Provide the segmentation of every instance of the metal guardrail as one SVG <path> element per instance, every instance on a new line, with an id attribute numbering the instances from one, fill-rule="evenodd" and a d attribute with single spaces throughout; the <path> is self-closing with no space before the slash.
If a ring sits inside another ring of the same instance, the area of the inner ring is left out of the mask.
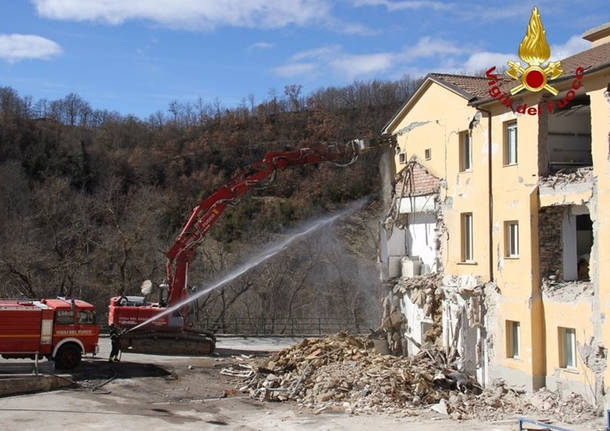
<path id="1" fill-rule="evenodd" d="M 543 427 L 542 430 L 566 431 L 573 431 L 573 430 L 546 423 L 533 420 L 528 418 L 520 417 L 518 420 L 518 431 L 524 431 L 523 425 L 525 423 Z"/>
<path id="2" fill-rule="evenodd" d="M 231 318 L 226 320 L 223 326 L 214 327 L 214 319 L 207 317 L 199 320 L 198 329 L 211 331 L 218 334 L 249 335 L 290 336 L 307 336 L 331 334 L 342 331 L 347 331 L 355 333 L 367 333 L 369 328 L 374 328 L 378 326 L 378 323 L 372 322 L 362 322 L 357 328 L 353 321 L 338 319 L 313 317 L 311 318 Z"/>
<path id="3" fill-rule="evenodd" d="M 195 322 L 193 329 L 213 332 L 219 335 L 256 336 L 317 336 L 333 334 L 342 331 L 346 331 L 358 334 L 365 334 L 369 332 L 369 328 L 378 328 L 378 321 L 362 322 L 359 327 L 355 326 L 353 321 L 343 319 L 323 318 L 314 317 L 306 318 L 226 318 L 224 327 L 218 325 L 214 326 L 215 318 L 209 317 L 204 317 Z M 108 333 L 108 326 L 104 320 L 98 322 L 100 329 L 100 333 L 104 334 Z"/>

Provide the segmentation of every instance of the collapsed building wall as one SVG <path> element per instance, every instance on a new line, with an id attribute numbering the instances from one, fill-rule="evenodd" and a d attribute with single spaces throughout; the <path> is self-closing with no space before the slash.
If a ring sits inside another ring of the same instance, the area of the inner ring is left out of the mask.
<path id="1" fill-rule="evenodd" d="M 434 343 L 441 331 L 440 312 L 440 280 L 436 273 L 440 270 L 440 262 L 438 250 L 439 238 L 438 214 L 439 210 L 438 193 L 440 180 L 432 175 L 413 158 L 396 177 L 392 202 L 385 219 L 381 226 L 380 245 L 381 277 L 386 290 L 386 296 L 384 300 L 384 313 L 381 329 L 387 338 L 389 350 L 394 353 L 407 354 L 416 354 L 425 343 Z"/>
<path id="2" fill-rule="evenodd" d="M 442 304 L 442 324 L 443 344 L 450 356 L 456 358 L 456 364 L 459 370 L 473 376 L 481 383 L 486 383 L 485 344 L 486 331 L 485 330 L 484 285 L 480 277 L 445 275 L 442 280 L 442 289 L 444 298 Z"/>
<path id="3" fill-rule="evenodd" d="M 602 341 L 602 327 L 604 318 L 601 312 L 600 295 L 600 281 L 598 276 L 599 254 L 599 216 L 597 204 L 598 193 L 597 180 L 591 168 L 578 168 L 559 171 L 540 179 L 540 201 L 544 205 L 539 212 L 539 235 L 540 279 L 545 318 L 546 342 L 546 387 L 552 390 L 567 390 L 579 393 L 599 409 L 604 405 L 605 387 L 604 376 L 607 366 L 607 350 Z"/>
<path id="4" fill-rule="evenodd" d="M 382 229 L 381 241 L 385 256 L 381 263 L 387 268 L 383 272 L 387 295 L 384 301 L 384 316 L 381 329 L 387 340 L 390 353 L 416 355 L 421 349 L 431 345 L 444 347 L 449 357 L 460 370 L 476 377 L 481 384 L 486 382 L 486 332 L 484 322 L 485 307 L 484 286 L 480 279 L 472 276 L 443 276 L 441 249 L 448 239 L 448 233 L 444 224 L 443 207 L 440 196 L 444 182 L 429 174 L 427 170 L 413 158 L 397 176 L 394 198 Z"/>

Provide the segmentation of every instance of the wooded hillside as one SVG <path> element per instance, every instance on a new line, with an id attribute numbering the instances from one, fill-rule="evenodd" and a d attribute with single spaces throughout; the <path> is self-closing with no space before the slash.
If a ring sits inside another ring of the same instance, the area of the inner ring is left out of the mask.
<path id="1" fill-rule="evenodd" d="M 102 320 L 108 299 L 117 294 L 138 294 L 142 280 L 163 281 L 165 254 L 195 204 L 229 179 L 237 169 L 261 158 L 267 151 L 377 136 L 382 127 L 418 85 L 408 78 L 396 82 L 359 82 L 343 88 L 326 88 L 303 98 L 300 85 L 287 86 L 282 97 L 273 96 L 256 105 L 251 97 L 239 107 L 228 109 L 218 103 L 170 103 L 167 113 L 157 112 L 146 119 L 93 109 L 75 93 L 55 101 L 34 101 L 8 88 L 0 88 L 0 256 L 0 296 L 33 298 L 72 295 L 95 303 Z M 361 212 L 370 218 L 361 221 L 362 241 L 344 237 L 347 229 L 335 229 L 313 237 L 198 304 L 198 317 L 221 327 L 232 317 L 269 316 L 287 317 L 302 316 L 353 318 L 356 324 L 376 316 L 374 255 L 376 238 L 374 232 L 367 232 L 374 209 Z M 342 204 L 379 191 L 378 153 L 370 152 L 351 168 L 340 168 L 327 164 L 284 171 L 272 186 L 252 192 L 235 207 L 228 209 L 204 241 L 188 279 L 195 289 L 300 221 L 340 208 Z"/>

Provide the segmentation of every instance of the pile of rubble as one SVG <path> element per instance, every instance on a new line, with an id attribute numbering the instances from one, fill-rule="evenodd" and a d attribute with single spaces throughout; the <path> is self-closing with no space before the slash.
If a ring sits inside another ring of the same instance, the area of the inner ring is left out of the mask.
<path id="1" fill-rule="evenodd" d="M 408 335 L 407 326 L 408 322 L 405 316 L 401 311 L 400 302 L 406 298 L 422 310 L 428 321 L 432 323 L 430 327 L 422 336 L 422 340 L 425 347 L 440 342 L 440 337 L 442 330 L 442 313 L 441 302 L 443 298 L 442 277 L 438 274 L 427 274 L 413 277 L 395 279 L 385 284 L 389 294 L 382 300 L 383 315 L 380 327 L 371 335 L 377 339 L 385 339 L 389 351 L 381 353 L 390 353 L 398 355 L 407 354 L 407 338 L 420 349 L 422 347 L 420 343 Z"/>
<path id="2" fill-rule="evenodd" d="M 314 412 L 338 408 L 348 413 L 372 413 L 381 412 L 389 414 L 414 415 L 423 409 L 431 409 L 456 419 L 478 418 L 490 420 L 512 415 L 534 413 L 558 417 L 567 422 L 580 420 L 593 414 L 592 410 L 581 397 L 574 395 L 564 399 L 554 392 L 540 392 L 533 397 L 509 388 L 501 382 L 483 391 L 472 378 L 458 371 L 449 364 L 443 351 L 436 349 L 427 349 L 412 357 L 399 357 L 379 354 L 372 348 L 370 340 L 341 333 L 336 335 L 320 339 L 307 339 L 258 363 L 246 360 L 224 372 L 244 378 L 245 384 L 240 388 L 256 399 L 281 401 L 294 400 L 298 405 L 314 409 Z"/>
<path id="3" fill-rule="evenodd" d="M 554 188 L 559 185 L 559 186 L 569 184 L 585 182 L 590 182 L 593 178 L 593 167 L 582 167 L 580 168 L 568 168 L 559 170 L 555 173 L 547 176 L 540 179 L 540 185 Z"/>
<path id="4" fill-rule="evenodd" d="M 584 296 L 590 296 L 594 295 L 593 284 L 589 281 L 574 280 L 570 281 L 565 281 L 560 279 L 554 275 L 542 278 L 541 286 L 542 290 L 546 296 L 558 300 L 565 298 L 565 300 L 574 300 Z"/>
<path id="5" fill-rule="evenodd" d="M 393 289 L 394 294 L 400 296 L 408 296 L 411 302 L 415 304 L 423 310 L 424 314 L 432 319 L 433 323 L 432 327 L 427 333 L 423 334 L 423 341 L 433 343 L 440 339 L 440 335 L 442 331 L 442 311 L 441 304 L 443 297 L 442 278 L 442 274 L 429 274 L 407 278 L 401 278 L 395 285 Z"/>
<path id="6" fill-rule="evenodd" d="M 580 395 L 571 392 L 551 391 L 542 389 L 532 394 L 528 394 L 524 391 L 507 386 L 503 380 L 497 380 L 494 384 L 487 388 L 478 396 L 459 393 L 454 393 L 449 396 L 447 403 L 450 416 L 455 419 L 476 418 L 482 420 L 491 421 L 514 416 L 527 416 L 547 419 L 551 418 L 566 423 L 577 423 L 592 419 L 597 416 L 594 408 Z"/>

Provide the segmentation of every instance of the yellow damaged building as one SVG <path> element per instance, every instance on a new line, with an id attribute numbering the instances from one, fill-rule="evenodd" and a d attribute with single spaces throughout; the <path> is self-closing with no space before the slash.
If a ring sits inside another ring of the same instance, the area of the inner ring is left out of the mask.
<path id="1" fill-rule="evenodd" d="M 392 206 L 383 225 L 380 249 L 384 280 L 389 292 L 386 312 L 401 311 L 405 317 L 402 347 L 394 337 L 394 348 L 407 353 L 415 353 L 436 329 L 437 338 L 457 359 L 462 369 L 487 384 L 498 378 L 533 391 L 544 386 L 578 391 L 602 407 L 610 378 L 607 356 L 610 334 L 610 22 L 585 33 L 582 37 L 591 43 L 590 49 L 561 60 L 562 75 L 548 82 L 558 93 L 523 91 L 511 96 L 509 91 L 520 82 L 494 71 L 480 77 L 432 73 L 427 75 L 418 89 L 382 131 L 396 136 Z"/>

